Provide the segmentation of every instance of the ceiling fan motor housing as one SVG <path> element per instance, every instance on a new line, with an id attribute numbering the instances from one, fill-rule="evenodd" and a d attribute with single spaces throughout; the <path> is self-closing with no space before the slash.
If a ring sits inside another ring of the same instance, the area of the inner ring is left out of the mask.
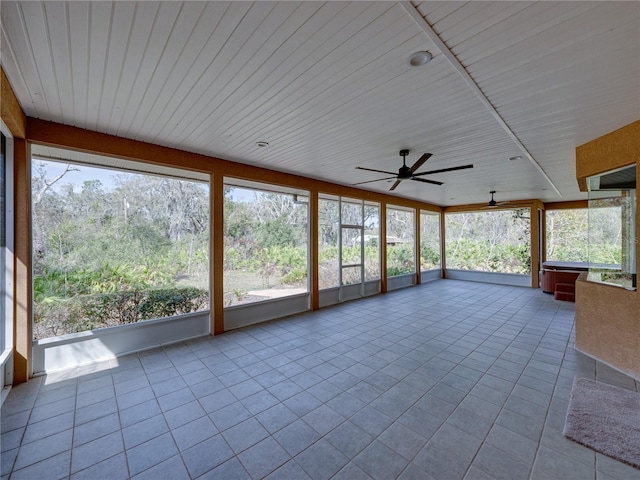
<path id="1" fill-rule="evenodd" d="M 411 179 L 413 176 L 413 174 L 410 168 L 405 165 L 404 165 L 399 169 L 398 178 L 403 180 L 407 179 Z"/>
<path id="2" fill-rule="evenodd" d="M 497 206 L 497 202 L 494 199 L 494 195 L 496 192 L 497 191 L 493 190 L 491 192 L 490 190 L 491 198 L 491 199 L 488 204 L 489 207 L 493 207 Z"/>
<path id="3" fill-rule="evenodd" d="M 406 156 L 411 152 L 407 149 L 403 149 L 399 151 L 399 155 L 403 157 L 403 166 L 399 169 L 398 178 L 400 180 L 405 180 L 413 178 L 413 173 L 411 170 L 411 168 L 406 166 Z"/>

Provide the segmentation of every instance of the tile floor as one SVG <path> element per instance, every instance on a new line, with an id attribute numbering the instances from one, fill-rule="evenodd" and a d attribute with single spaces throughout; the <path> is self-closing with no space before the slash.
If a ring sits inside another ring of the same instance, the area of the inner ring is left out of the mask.
<path id="1" fill-rule="evenodd" d="M 638 390 L 637 382 L 573 350 L 574 304 L 557 301 L 539 290 L 443 280 L 228 333 L 121 357 L 117 362 L 37 378 L 12 390 L 2 409 L 2 479 L 225 479 L 452 479 L 640 479 L 640 472 L 565 439 L 561 434 L 573 378 L 579 375 Z"/>

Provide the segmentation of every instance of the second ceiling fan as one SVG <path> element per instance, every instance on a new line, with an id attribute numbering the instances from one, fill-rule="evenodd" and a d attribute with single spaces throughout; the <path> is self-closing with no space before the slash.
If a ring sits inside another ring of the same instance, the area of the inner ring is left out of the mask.
<path id="1" fill-rule="evenodd" d="M 410 168 L 406 164 L 406 156 L 411 152 L 405 148 L 398 153 L 403 157 L 403 165 L 397 173 L 357 166 L 356 169 L 386 174 L 393 176 L 355 183 L 352 185 L 357 185 L 379 181 L 386 180 L 396 179 L 396 181 L 389 190 L 394 191 L 403 180 L 412 180 L 441 186 L 443 182 L 421 178 L 422 176 L 452 171 L 473 168 L 472 164 L 435 170 L 417 173 L 414 173 L 433 155 L 430 153 L 424 153 Z"/>
<path id="2" fill-rule="evenodd" d="M 508 207 L 513 205 L 509 202 L 505 201 L 501 201 L 499 202 L 494 199 L 494 195 L 497 191 L 493 190 L 489 192 L 491 195 L 491 199 L 485 207 L 482 208 L 488 209 L 487 208 Z"/>

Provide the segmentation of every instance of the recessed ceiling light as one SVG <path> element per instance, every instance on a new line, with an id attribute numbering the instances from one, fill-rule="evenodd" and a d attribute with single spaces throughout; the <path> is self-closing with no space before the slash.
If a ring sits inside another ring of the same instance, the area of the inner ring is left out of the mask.
<path id="1" fill-rule="evenodd" d="M 269 143 L 265 141 L 259 141 L 255 144 L 259 147 L 265 147 L 269 146 Z"/>
<path id="2" fill-rule="evenodd" d="M 432 55 L 427 51 L 419 51 L 410 55 L 408 59 L 408 65 L 414 67 L 422 66 L 428 63 L 432 59 Z"/>
<path id="3" fill-rule="evenodd" d="M 521 160 L 523 158 L 522 155 L 518 155 L 516 156 L 510 157 L 509 160 L 512 161 Z"/>

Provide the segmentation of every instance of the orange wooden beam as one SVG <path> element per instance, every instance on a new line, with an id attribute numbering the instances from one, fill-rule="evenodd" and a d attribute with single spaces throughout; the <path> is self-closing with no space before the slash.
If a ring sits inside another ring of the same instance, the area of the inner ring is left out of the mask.
<path id="1" fill-rule="evenodd" d="M 26 128 L 26 117 L 5 74 L 4 69 L 0 68 L 0 86 L 1 90 L 0 105 L 0 116 L 14 138 L 25 138 Z"/>

